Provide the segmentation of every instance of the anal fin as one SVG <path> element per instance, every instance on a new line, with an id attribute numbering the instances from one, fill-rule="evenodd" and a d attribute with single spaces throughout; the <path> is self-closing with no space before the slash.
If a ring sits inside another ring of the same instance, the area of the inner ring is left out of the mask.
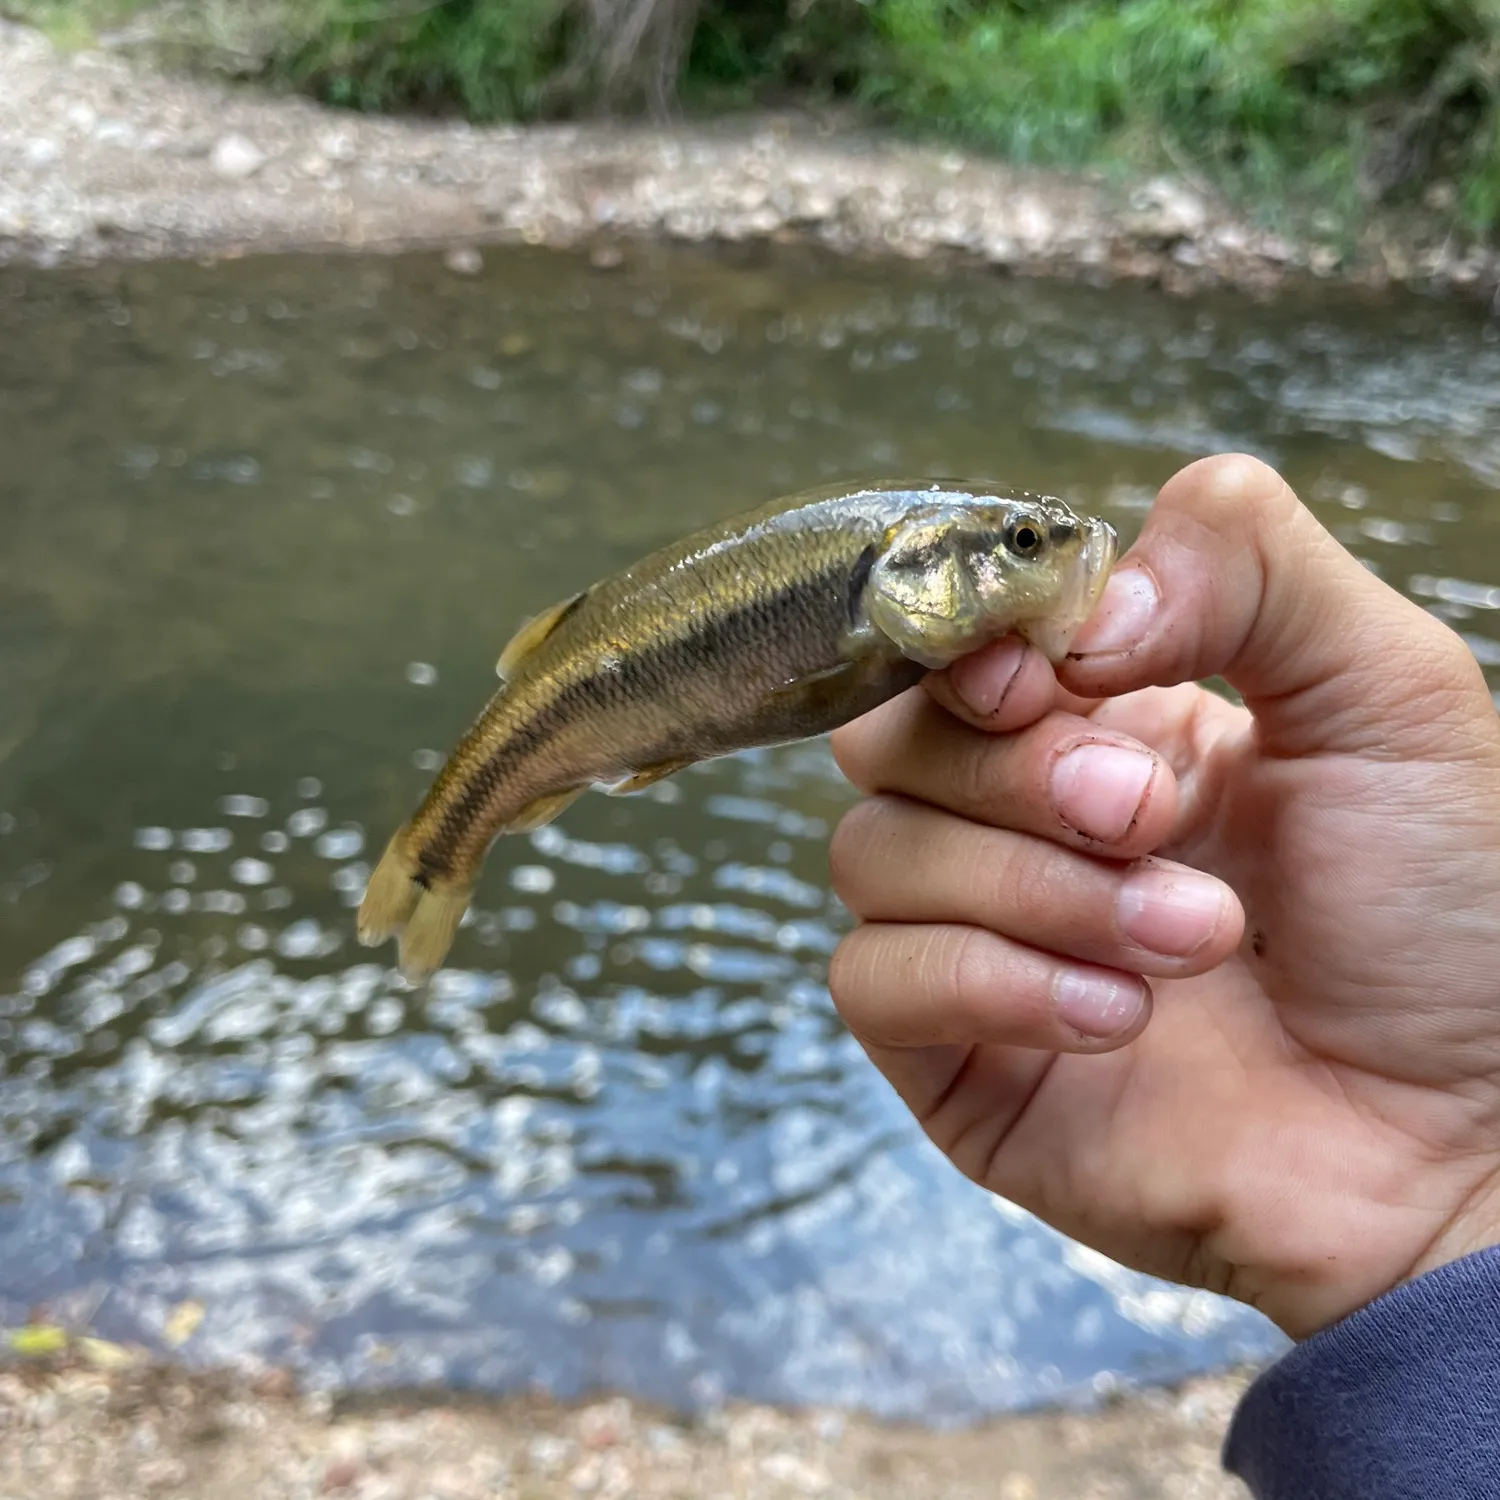
<path id="1" fill-rule="evenodd" d="M 551 822 L 584 793 L 587 787 L 572 787 L 556 793 L 550 793 L 536 799 L 525 807 L 512 819 L 506 823 L 503 831 L 507 833 L 530 832 Z"/>

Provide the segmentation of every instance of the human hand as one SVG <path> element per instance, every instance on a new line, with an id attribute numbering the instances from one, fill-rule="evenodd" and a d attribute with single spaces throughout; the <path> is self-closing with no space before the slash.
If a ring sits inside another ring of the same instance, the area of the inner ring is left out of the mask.
<path id="1" fill-rule="evenodd" d="M 1125 1265 L 1252 1303 L 1296 1338 L 1310 1334 L 1416 1273 L 1500 1239 L 1500 722 L 1474 657 L 1455 633 L 1378 580 L 1336 543 L 1269 468 L 1235 455 L 1195 463 L 1169 481 L 1057 681 L 1044 660 L 1010 640 L 972 657 L 835 735 L 836 758 L 868 798 L 842 820 L 831 851 L 836 890 L 862 923 L 836 951 L 829 984 L 844 1019 L 938 1145 L 972 1178 Z M 1243 709 L 1193 684 L 1218 673 L 1244 696 Z"/>

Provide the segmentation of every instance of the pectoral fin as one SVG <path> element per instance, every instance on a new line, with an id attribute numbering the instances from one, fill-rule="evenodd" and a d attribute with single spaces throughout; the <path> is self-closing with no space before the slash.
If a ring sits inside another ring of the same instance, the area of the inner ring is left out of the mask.
<path id="1" fill-rule="evenodd" d="M 504 832 L 509 833 L 530 832 L 551 822 L 588 789 L 584 787 L 575 787 L 541 797 L 524 807 L 505 827 Z"/>
<path id="2" fill-rule="evenodd" d="M 625 795 L 640 791 L 679 772 L 694 763 L 690 758 L 663 762 L 643 769 L 622 781 L 607 788 L 608 795 Z"/>
<path id="3" fill-rule="evenodd" d="M 508 678 L 522 659 L 541 644 L 586 597 L 587 591 L 583 591 L 533 616 L 522 625 L 504 648 L 496 664 L 497 675 L 502 679 Z"/>
<path id="4" fill-rule="evenodd" d="M 773 690 L 773 696 L 779 697 L 783 695 L 802 694 L 821 685 L 835 687 L 841 683 L 851 682 L 866 669 L 862 660 L 842 661 L 820 671 L 802 675 L 785 683 L 780 687 Z"/>
<path id="5" fill-rule="evenodd" d="M 873 709 L 921 679 L 926 669 L 915 661 L 888 652 L 867 654 L 815 674 L 806 675 L 778 689 L 768 697 L 769 721 L 775 724 L 778 738 L 799 738 L 819 734 Z"/>

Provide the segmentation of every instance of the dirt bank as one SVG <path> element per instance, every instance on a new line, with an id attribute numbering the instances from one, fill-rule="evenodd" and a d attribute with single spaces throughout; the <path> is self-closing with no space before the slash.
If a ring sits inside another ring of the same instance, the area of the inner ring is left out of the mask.
<path id="1" fill-rule="evenodd" d="M 456 123 L 369 118 L 337 113 L 300 100 L 172 77 L 100 52 L 60 54 L 34 30 L 0 21 L 0 259 L 41 262 L 229 254 L 284 249 L 389 249 L 439 244 L 462 249 L 490 242 L 596 243 L 607 260 L 613 241 L 641 235 L 694 241 L 807 240 L 844 253 L 959 257 L 1018 272 L 1145 278 L 1181 292 L 1215 280 L 1266 289 L 1291 276 L 1341 276 L 1376 286 L 1394 280 L 1451 282 L 1489 290 L 1500 275 L 1500 257 L 1368 237 L 1357 263 L 1345 267 L 1332 247 L 1294 244 L 1235 219 L 1207 195 L 1179 182 L 1156 179 L 1127 190 L 1085 177 L 1018 171 L 984 159 L 908 145 L 803 113 L 656 128 L 616 126 L 472 129 Z"/>
<path id="2" fill-rule="evenodd" d="M 0 1372 L 0 1495 L 7 1500 L 307 1500 L 327 1494 L 354 1500 L 555 1500 L 586 1495 L 605 1500 L 950 1500 L 1243 1500 L 1247 1492 L 1217 1468 L 1221 1433 L 1245 1380 L 1230 1376 L 1128 1399 L 1098 1415 L 1030 1414 L 949 1435 L 889 1428 L 832 1413 L 790 1415 L 762 1408 L 732 1408 L 697 1426 L 684 1426 L 621 1399 L 568 1408 L 536 1401 L 384 1400 L 338 1409 L 317 1398 L 299 1397 L 274 1377 L 189 1376 L 149 1366 L 133 1371 L 29 1367 Z"/>

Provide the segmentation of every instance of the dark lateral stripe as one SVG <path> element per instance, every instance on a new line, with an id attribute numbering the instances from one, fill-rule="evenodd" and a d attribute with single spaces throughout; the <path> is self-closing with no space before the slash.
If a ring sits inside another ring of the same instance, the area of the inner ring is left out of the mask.
<path id="1" fill-rule="evenodd" d="M 453 874 L 455 850 L 463 835 L 481 815 L 505 777 L 559 729 L 579 716 L 639 698 L 696 668 L 715 664 L 726 673 L 756 640 L 773 641 L 803 621 L 823 626 L 835 637 L 853 620 L 858 598 L 847 563 L 761 596 L 736 602 L 726 611 L 701 620 L 693 632 L 634 649 L 619 659 L 617 669 L 590 672 L 567 683 L 484 762 L 442 814 L 439 830 L 418 853 L 419 868 L 432 879 Z M 867 580 L 876 550 L 873 546 L 857 561 L 855 571 Z"/>
<path id="2" fill-rule="evenodd" d="M 846 593 L 848 623 L 852 626 L 858 621 L 861 599 L 880 548 L 872 542 L 861 551 L 849 576 Z"/>

